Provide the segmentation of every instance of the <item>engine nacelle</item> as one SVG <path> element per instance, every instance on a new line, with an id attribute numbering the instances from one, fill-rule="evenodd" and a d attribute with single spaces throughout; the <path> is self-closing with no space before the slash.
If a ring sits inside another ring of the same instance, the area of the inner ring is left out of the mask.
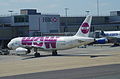
<path id="1" fill-rule="evenodd" d="M 97 42 L 95 43 L 102 44 L 108 43 L 108 39 L 104 38 L 99 38 L 95 40 Z"/>
<path id="2" fill-rule="evenodd" d="M 16 53 L 20 55 L 22 54 L 26 54 L 30 53 L 30 50 L 22 47 L 18 47 L 16 50 Z"/>

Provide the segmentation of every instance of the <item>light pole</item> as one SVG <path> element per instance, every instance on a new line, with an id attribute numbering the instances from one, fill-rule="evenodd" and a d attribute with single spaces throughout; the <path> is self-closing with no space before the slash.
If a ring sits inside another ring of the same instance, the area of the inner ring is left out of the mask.
<path id="1" fill-rule="evenodd" d="M 11 10 L 7 11 L 11 13 L 11 17 L 13 12 L 12 10 Z"/>
<path id="2" fill-rule="evenodd" d="M 89 12 L 91 11 L 86 11 L 86 15 L 89 15 Z"/>
<path id="3" fill-rule="evenodd" d="M 14 11 L 10 10 L 7 12 L 10 12 L 11 16 L 10 15 L 11 21 L 12 24 L 12 12 Z M 14 29 L 12 29 L 12 37 L 14 37 Z"/>
<path id="4" fill-rule="evenodd" d="M 68 31 L 67 30 L 67 13 L 69 12 L 66 12 L 70 9 L 69 8 L 65 8 L 65 9 L 66 21 L 64 29 L 64 32 Z"/>
<path id="5" fill-rule="evenodd" d="M 67 18 L 67 12 L 69 9 L 70 8 L 65 8 L 65 14 Z"/>
<path id="6" fill-rule="evenodd" d="M 97 14 L 99 17 L 99 0 L 97 0 Z"/>

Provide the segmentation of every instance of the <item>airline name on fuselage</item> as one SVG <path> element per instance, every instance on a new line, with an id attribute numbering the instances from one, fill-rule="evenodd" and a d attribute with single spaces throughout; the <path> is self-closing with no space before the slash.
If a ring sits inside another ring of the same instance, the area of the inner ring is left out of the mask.
<path id="1" fill-rule="evenodd" d="M 120 35 L 119 33 L 105 33 L 106 36 L 116 36 Z"/>
<path id="2" fill-rule="evenodd" d="M 56 48 L 56 44 L 57 40 L 59 37 L 23 37 L 22 40 L 22 45 L 32 46 L 32 45 L 40 47 L 42 47 L 44 44 L 46 48 Z"/>

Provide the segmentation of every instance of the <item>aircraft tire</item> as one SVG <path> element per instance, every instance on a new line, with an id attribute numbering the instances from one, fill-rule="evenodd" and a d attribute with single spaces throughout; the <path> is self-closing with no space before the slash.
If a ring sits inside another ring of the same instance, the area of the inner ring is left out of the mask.
<path id="1" fill-rule="evenodd" d="M 57 50 L 53 50 L 55 51 L 52 51 L 52 56 L 57 56 L 58 55 Z"/>
<path id="2" fill-rule="evenodd" d="M 31 51 L 29 48 L 27 53 L 30 53 Z"/>
<path id="3" fill-rule="evenodd" d="M 40 53 L 35 53 L 34 56 L 36 57 L 40 57 Z"/>

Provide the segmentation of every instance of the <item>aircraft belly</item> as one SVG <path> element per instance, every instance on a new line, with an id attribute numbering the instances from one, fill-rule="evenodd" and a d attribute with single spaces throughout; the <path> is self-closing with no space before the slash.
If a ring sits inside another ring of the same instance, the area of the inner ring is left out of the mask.
<path id="1" fill-rule="evenodd" d="M 77 43 L 62 43 L 64 44 L 59 44 L 57 45 L 57 49 L 60 50 L 68 49 L 76 47 L 76 45 L 79 46 L 79 44 Z"/>

